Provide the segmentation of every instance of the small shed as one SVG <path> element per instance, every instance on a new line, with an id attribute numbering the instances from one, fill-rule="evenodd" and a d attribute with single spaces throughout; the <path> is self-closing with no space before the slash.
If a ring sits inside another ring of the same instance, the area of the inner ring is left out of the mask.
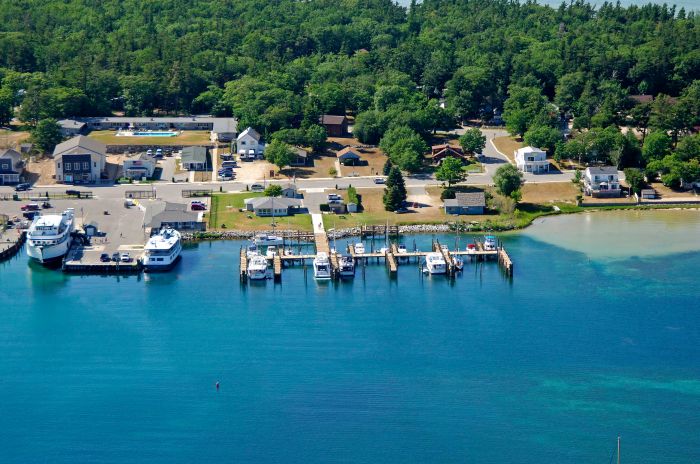
<path id="1" fill-rule="evenodd" d="M 361 159 L 360 155 L 350 147 L 346 147 L 341 150 L 337 152 L 337 157 L 339 161 L 342 165 L 357 165 Z"/>
<path id="2" fill-rule="evenodd" d="M 83 226 L 83 229 L 86 235 L 89 237 L 97 236 L 98 234 L 98 226 L 94 223 L 90 223 Z"/>
<path id="3" fill-rule="evenodd" d="M 642 189 L 641 192 L 641 198 L 644 199 L 655 199 L 656 197 L 656 191 L 653 189 Z"/>
<path id="4" fill-rule="evenodd" d="M 457 193 L 455 199 L 446 199 L 444 202 L 445 213 L 448 214 L 458 215 L 473 214 L 484 214 L 486 203 L 484 192 L 472 192 L 468 193 Z"/>

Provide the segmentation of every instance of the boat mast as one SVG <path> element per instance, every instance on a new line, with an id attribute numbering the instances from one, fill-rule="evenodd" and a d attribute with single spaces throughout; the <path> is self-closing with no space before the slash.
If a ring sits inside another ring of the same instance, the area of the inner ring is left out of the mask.
<path id="1" fill-rule="evenodd" d="M 617 439 L 617 464 L 620 464 L 620 436 L 618 436 Z"/>

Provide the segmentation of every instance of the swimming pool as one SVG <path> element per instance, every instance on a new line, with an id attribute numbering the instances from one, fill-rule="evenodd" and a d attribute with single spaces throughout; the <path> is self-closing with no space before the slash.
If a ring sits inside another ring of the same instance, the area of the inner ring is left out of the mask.
<path id="1" fill-rule="evenodd" d="M 116 135 L 119 136 L 130 136 L 153 137 L 173 137 L 179 135 L 179 132 L 175 131 L 131 131 L 125 130 L 123 131 L 118 131 Z"/>

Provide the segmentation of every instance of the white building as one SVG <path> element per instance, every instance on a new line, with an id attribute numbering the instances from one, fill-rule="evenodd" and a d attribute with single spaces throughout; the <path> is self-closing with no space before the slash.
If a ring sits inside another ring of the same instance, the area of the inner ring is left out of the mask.
<path id="1" fill-rule="evenodd" d="M 80 132 L 94 130 L 120 130 L 143 131 L 164 131 L 177 130 L 181 131 L 194 130 L 210 131 L 210 140 L 215 141 L 226 142 L 234 140 L 237 135 L 237 118 L 223 118 L 207 116 L 195 116 L 163 117 L 133 117 L 123 116 L 87 117 L 61 120 L 61 126 L 63 131 L 76 129 L 80 128 Z"/>
<path id="2" fill-rule="evenodd" d="M 548 172 L 550 164 L 546 157 L 546 153 L 540 149 L 529 146 L 518 149 L 514 152 L 515 160 L 517 169 L 523 172 L 539 173 L 544 172 Z"/>
<path id="3" fill-rule="evenodd" d="M 251 127 L 249 127 L 239 134 L 237 138 L 237 153 L 243 158 L 248 158 L 250 159 L 260 157 L 264 151 L 264 143 L 262 143 L 260 134 Z"/>
<path id="4" fill-rule="evenodd" d="M 597 167 L 589 167 L 585 170 L 584 179 L 584 192 L 588 195 L 594 197 L 619 197 L 621 193 L 618 170 L 613 166 L 599 166 Z"/>
<path id="5" fill-rule="evenodd" d="M 152 178 L 156 165 L 156 160 L 151 156 L 143 153 L 141 154 L 134 155 L 125 159 L 123 163 L 123 176 L 131 179 Z"/>

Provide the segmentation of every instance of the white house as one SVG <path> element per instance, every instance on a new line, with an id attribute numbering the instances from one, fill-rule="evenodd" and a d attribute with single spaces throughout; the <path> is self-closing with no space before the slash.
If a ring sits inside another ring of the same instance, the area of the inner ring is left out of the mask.
<path id="1" fill-rule="evenodd" d="M 93 183 L 100 180 L 101 174 L 105 170 L 106 162 L 106 146 L 102 143 L 94 139 L 82 135 L 78 135 L 56 146 L 53 153 L 53 157 L 55 166 L 55 177 L 58 182 L 71 183 Z"/>
<path id="2" fill-rule="evenodd" d="M 151 178 L 152 177 L 156 166 L 156 161 L 152 156 L 142 153 L 126 158 L 123 163 L 123 176 L 132 179 Z"/>
<path id="3" fill-rule="evenodd" d="M 516 166 L 519 170 L 523 172 L 540 173 L 549 171 L 549 166 L 550 164 L 546 157 L 546 153 L 540 149 L 529 146 L 528 147 L 524 147 L 514 151 Z"/>
<path id="4" fill-rule="evenodd" d="M 264 217 L 277 216 L 288 216 L 296 213 L 301 208 L 302 204 L 301 200 L 297 199 L 281 197 L 255 197 L 243 200 L 246 206 L 246 210 L 253 212 L 258 216 Z"/>
<path id="5" fill-rule="evenodd" d="M 621 193 L 618 170 L 613 166 L 599 166 L 597 167 L 589 167 L 585 170 L 584 179 L 584 192 L 588 195 L 594 197 L 619 197 Z"/>
<path id="6" fill-rule="evenodd" d="M 237 153 L 243 158 L 248 158 L 250 159 L 260 157 L 264 151 L 264 143 L 261 143 L 261 135 L 251 127 L 249 127 L 239 134 L 237 138 Z"/>

